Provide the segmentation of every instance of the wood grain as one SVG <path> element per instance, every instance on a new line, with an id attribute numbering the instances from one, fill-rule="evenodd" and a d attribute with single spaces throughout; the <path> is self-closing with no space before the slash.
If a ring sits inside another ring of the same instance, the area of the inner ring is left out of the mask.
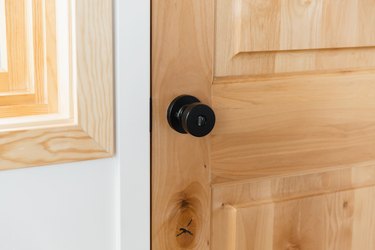
<path id="1" fill-rule="evenodd" d="M 212 136 L 212 173 L 214 182 L 244 180 L 255 177 L 283 174 L 290 174 L 296 172 L 339 167 L 374 160 L 375 136 L 375 119 L 371 114 L 375 112 L 375 94 L 373 86 L 375 71 L 360 71 L 358 72 L 341 72 L 325 74 L 306 74 L 247 78 L 223 81 L 213 85 L 213 106 L 217 116 L 217 125 Z"/>
<path id="2" fill-rule="evenodd" d="M 209 154 L 209 139 L 199 139 L 176 133 L 169 126 L 166 119 L 166 113 L 169 103 L 177 96 L 184 94 L 191 94 L 196 96 L 205 103 L 210 103 L 210 96 L 213 71 L 214 1 L 210 0 L 201 1 L 197 0 L 188 1 L 170 0 L 153 0 L 152 21 L 152 110 L 153 114 L 152 137 L 152 250 L 179 249 L 210 249 L 210 197 L 209 174 L 210 169 Z M 187 229 L 190 233 L 182 230 Z"/>
<path id="3" fill-rule="evenodd" d="M 27 166 L 40 166 L 52 164 L 70 162 L 109 157 L 110 153 L 105 150 L 85 132 L 80 127 L 74 126 L 67 126 L 63 128 L 54 128 L 8 132 L 0 133 L 0 170 L 23 168 Z"/>
<path id="4" fill-rule="evenodd" d="M 281 51 L 282 50 L 301 50 L 342 48 L 359 47 L 370 47 L 375 45 L 375 36 L 373 35 L 372 28 L 375 24 L 375 20 L 370 13 L 375 8 L 375 4 L 371 1 L 355 0 L 328 1 L 324 0 L 308 1 L 302 1 L 288 0 L 281 2 L 277 0 L 255 1 L 257 0 L 240 0 L 240 14 L 233 17 L 239 19 L 235 25 L 239 25 L 239 36 L 235 37 L 237 41 L 239 52 Z M 231 1 L 220 1 L 225 4 L 229 5 Z M 362 24 L 366 19 L 366 25 Z M 258 34 L 263 34 L 263 36 L 258 36 Z M 227 15 L 231 13 L 226 11 Z M 367 8 L 368 12 L 364 12 Z"/>
<path id="5" fill-rule="evenodd" d="M 15 131 L 8 131 L 9 129 L 0 132 L 0 169 L 10 169 L 59 163 L 94 159 L 113 156 L 114 150 L 113 104 L 114 100 L 113 96 L 112 31 L 112 0 L 81 0 L 77 2 L 75 22 L 77 34 L 76 46 L 78 51 L 77 58 L 77 90 L 72 91 L 68 99 L 74 100 L 78 113 L 74 112 L 67 117 L 50 116 L 53 118 L 40 123 L 38 116 L 32 117 L 32 122 L 17 125 Z M 38 1 L 35 6 L 41 6 L 42 1 Z M 44 106 L 48 111 L 51 107 Z M 53 67 L 50 71 L 56 71 Z"/>
<path id="6" fill-rule="evenodd" d="M 77 62 L 78 84 L 77 88 L 78 102 L 78 122 L 81 128 L 109 153 L 114 154 L 114 114 L 113 57 L 112 0 L 81 0 L 76 2 L 77 20 Z M 100 14 L 96 12 L 100 10 Z M 86 46 L 89 44 L 93 46 Z"/>
<path id="7" fill-rule="evenodd" d="M 215 250 L 260 250 L 293 249 L 331 249 L 344 250 L 360 249 L 369 250 L 374 248 L 375 240 L 371 232 L 375 225 L 375 214 L 372 209 L 375 205 L 373 197 L 375 190 L 375 165 L 369 163 L 353 168 L 343 168 L 319 173 L 266 178 L 240 183 L 213 185 L 213 241 L 215 245 Z M 218 244 L 226 241 L 229 245 Z M 231 227 L 221 227 L 221 225 L 231 225 Z"/>
<path id="8" fill-rule="evenodd" d="M 301 72 L 305 71 L 351 69 L 375 66 L 374 54 L 375 37 L 372 31 L 375 21 L 373 13 L 375 9 L 375 3 L 370 0 L 358 0 L 330 1 L 326 0 L 302 1 L 286 0 L 288 1 L 270 0 L 261 1 L 253 0 L 218 0 L 216 10 L 216 45 L 215 76 L 265 74 L 287 72 Z"/>

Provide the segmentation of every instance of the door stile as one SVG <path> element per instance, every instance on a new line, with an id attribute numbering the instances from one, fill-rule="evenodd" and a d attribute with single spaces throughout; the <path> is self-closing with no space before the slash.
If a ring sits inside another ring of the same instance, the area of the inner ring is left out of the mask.
<path id="1" fill-rule="evenodd" d="M 201 249 L 210 249 L 210 225 L 211 203 L 210 174 L 210 141 L 209 137 L 201 138 L 179 134 L 169 127 L 166 116 L 167 107 L 175 97 L 184 94 L 194 95 L 204 103 L 211 104 L 211 87 L 213 79 L 214 17 L 214 0 L 192 0 L 188 1 L 174 0 L 153 0 L 152 17 L 152 110 L 153 114 L 152 135 L 152 250 Z"/>

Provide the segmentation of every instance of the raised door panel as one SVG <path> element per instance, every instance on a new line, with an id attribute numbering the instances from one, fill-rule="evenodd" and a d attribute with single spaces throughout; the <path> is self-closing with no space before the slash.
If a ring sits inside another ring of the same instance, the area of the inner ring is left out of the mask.
<path id="1" fill-rule="evenodd" d="M 305 50 L 339 48 L 360 47 L 375 46 L 375 38 L 372 27 L 375 25 L 375 19 L 372 14 L 375 5 L 370 1 L 356 0 L 335 0 L 331 1 L 319 0 L 287 0 L 283 1 L 275 0 L 238 0 L 238 6 L 234 8 L 235 12 L 237 7 L 239 13 L 234 14 L 234 20 L 238 19 L 234 28 L 238 29 L 238 33 L 234 40 L 239 52 L 283 51 L 288 50 Z M 227 4 L 232 1 L 219 0 L 223 4 Z M 231 14 L 227 10 L 226 15 Z"/>
<path id="2" fill-rule="evenodd" d="M 270 76 L 216 81 L 213 87 L 213 106 L 217 116 L 217 124 L 212 136 L 212 149 L 211 153 L 212 169 L 212 179 L 214 183 L 245 180 L 250 178 L 265 177 L 277 174 L 289 174 L 298 171 L 314 171 L 347 166 L 352 166 L 358 163 L 370 161 L 375 162 L 375 117 L 370 114 L 375 114 L 375 91 L 374 87 L 375 71 L 357 71 L 321 74 L 299 74 L 284 76 Z"/>
<path id="3" fill-rule="evenodd" d="M 374 13 L 375 9 L 375 2 L 370 0 L 347 0 L 343 1 L 335 0 L 331 1 L 323 0 L 268 0 L 264 1 L 254 0 L 218 0 L 216 10 L 216 55 L 215 72 L 216 76 L 262 74 L 299 71 L 332 70 L 347 68 L 361 68 L 375 66 L 374 54 L 375 36 L 373 30 L 375 23 Z"/>
<path id="4" fill-rule="evenodd" d="M 363 166 L 355 168 L 350 168 L 309 175 L 282 177 L 239 184 L 223 185 L 216 185 L 213 189 L 214 202 L 213 217 L 213 250 L 270 250 L 301 249 L 314 250 L 318 249 L 349 250 L 357 249 L 366 250 L 375 249 L 375 240 L 373 233 L 375 226 L 375 203 L 374 199 L 375 191 L 374 166 Z"/>

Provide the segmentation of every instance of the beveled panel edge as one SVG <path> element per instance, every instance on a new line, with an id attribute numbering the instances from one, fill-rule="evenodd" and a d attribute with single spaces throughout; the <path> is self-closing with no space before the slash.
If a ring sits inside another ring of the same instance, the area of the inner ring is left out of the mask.
<path id="1" fill-rule="evenodd" d="M 298 199 L 305 197 L 310 197 L 356 189 L 369 187 L 375 185 L 375 161 L 357 163 L 355 166 L 313 171 L 291 175 L 282 175 L 270 177 L 255 178 L 243 181 L 212 184 L 213 208 L 217 208 L 225 206 L 230 206 L 235 208 L 239 208 L 262 205 L 262 204 L 275 203 Z"/>

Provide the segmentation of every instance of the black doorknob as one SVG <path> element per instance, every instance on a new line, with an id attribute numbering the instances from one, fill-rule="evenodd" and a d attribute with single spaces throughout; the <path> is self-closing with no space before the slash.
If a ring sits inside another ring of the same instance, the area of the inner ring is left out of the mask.
<path id="1" fill-rule="evenodd" d="M 207 135 L 211 132 L 214 127 L 215 123 L 215 115 L 213 110 L 208 106 L 204 104 L 200 103 L 199 99 L 195 97 L 187 95 L 183 95 L 174 99 L 171 103 L 168 109 L 167 116 L 169 124 L 173 129 L 180 133 L 185 134 L 190 134 L 196 137 L 202 137 Z"/>

